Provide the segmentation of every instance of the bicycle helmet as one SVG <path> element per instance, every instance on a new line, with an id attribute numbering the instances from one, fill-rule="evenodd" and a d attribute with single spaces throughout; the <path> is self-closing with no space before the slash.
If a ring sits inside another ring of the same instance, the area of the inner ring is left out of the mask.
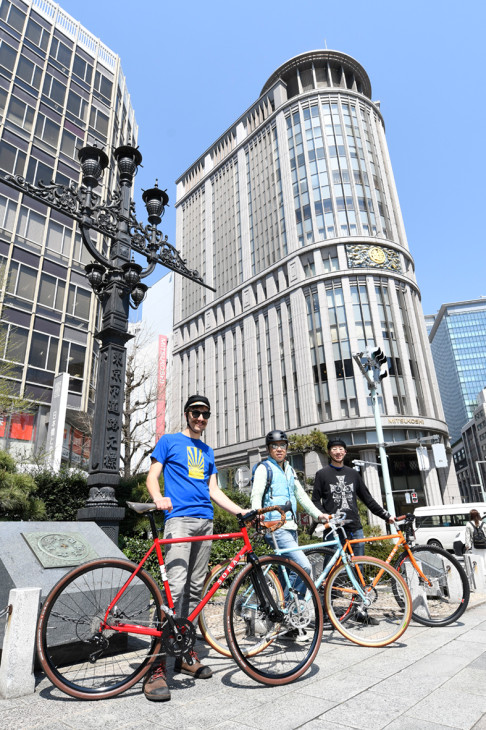
<path id="1" fill-rule="evenodd" d="M 267 447 L 272 443 L 279 441 L 285 441 L 288 446 L 289 441 L 286 433 L 280 430 L 275 430 L 270 432 L 266 436 L 266 445 Z"/>

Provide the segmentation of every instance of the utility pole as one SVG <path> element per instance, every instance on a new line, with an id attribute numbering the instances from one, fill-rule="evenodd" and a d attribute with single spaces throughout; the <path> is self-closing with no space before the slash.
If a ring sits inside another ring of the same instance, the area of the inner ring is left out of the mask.
<path id="1" fill-rule="evenodd" d="M 388 511 L 394 518 L 396 515 L 386 452 L 380 412 L 378 396 L 379 394 L 378 387 L 381 382 L 389 373 L 384 369 L 382 373 L 382 367 L 387 363 L 387 359 L 383 352 L 379 347 L 374 350 L 366 352 L 354 353 L 353 358 L 364 376 L 368 385 L 371 398 L 378 442 L 379 455 L 383 479 L 387 508 Z"/>

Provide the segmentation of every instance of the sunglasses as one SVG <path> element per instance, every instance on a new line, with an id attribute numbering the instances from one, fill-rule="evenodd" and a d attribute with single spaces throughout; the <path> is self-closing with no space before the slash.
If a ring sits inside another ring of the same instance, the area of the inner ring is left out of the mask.
<path id="1" fill-rule="evenodd" d="M 269 448 L 272 450 L 287 450 L 287 445 L 274 444 L 270 444 Z"/>
<path id="2" fill-rule="evenodd" d="M 209 419 L 211 414 L 210 411 L 209 411 L 190 410 L 189 412 L 193 418 L 198 419 L 201 415 L 205 421 Z"/>

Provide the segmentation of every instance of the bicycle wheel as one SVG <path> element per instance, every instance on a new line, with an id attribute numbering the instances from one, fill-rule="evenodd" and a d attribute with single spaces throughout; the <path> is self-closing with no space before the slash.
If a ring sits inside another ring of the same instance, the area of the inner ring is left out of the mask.
<path id="1" fill-rule="evenodd" d="M 410 593 L 404 578 L 391 566 L 376 558 L 367 556 L 350 558 L 348 566 L 341 564 L 332 570 L 326 582 L 325 591 L 325 600 L 329 617 L 334 627 L 345 637 L 362 646 L 381 647 L 396 641 L 406 629 L 411 620 L 412 604 Z M 363 598 L 356 586 L 356 581 L 364 593 Z"/>
<path id="2" fill-rule="evenodd" d="M 247 564 L 246 560 L 242 560 L 228 580 L 228 585 L 224 585 L 215 593 L 202 610 L 199 616 L 199 628 L 204 639 L 214 650 L 227 657 L 232 656 L 226 642 L 224 626 L 225 604 L 230 585 L 242 569 Z M 206 578 L 202 593 L 203 598 L 213 584 L 224 572 L 231 561 L 227 560 L 213 567 Z M 281 599 L 283 595 L 281 586 L 275 574 L 270 570 L 266 575 L 271 590 L 275 590 Z M 253 608 L 254 599 L 249 599 L 248 610 L 254 612 L 253 621 L 263 620 L 264 616 Z"/>
<path id="3" fill-rule="evenodd" d="M 314 584 L 305 571 L 292 561 L 281 556 L 266 556 L 259 559 L 259 566 L 247 565 L 236 578 L 228 593 L 225 609 L 225 635 L 231 654 L 241 669 L 254 680 L 269 685 L 284 685 L 296 679 L 304 673 L 313 662 L 321 644 L 323 623 L 321 602 Z M 266 579 L 263 586 L 268 591 L 263 603 L 257 597 L 256 587 L 262 587 L 261 575 L 266 572 L 271 572 L 278 576 L 279 589 Z M 268 592 L 273 600 L 273 606 L 269 600 Z"/>
<path id="4" fill-rule="evenodd" d="M 457 560 L 444 549 L 433 546 L 413 546 L 411 550 L 428 582 L 423 579 L 416 571 L 407 552 L 402 553 L 395 562 L 395 566 L 407 581 L 413 598 L 413 620 L 427 626 L 444 626 L 458 620 L 467 608 L 470 596 L 470 587 L 465 571 Z"/>
<path id="5" fill-rule="evenodd" d="M 104 699 L 121 693 L 141 679 L 160 650 L 160 637 L 138 634 L 121 633 L 113 629 L 100 629 L 100 623 L 104 618 L 108 605 L 133 574 L 137 566 L 122 559 L 100 559 L 83 565 L 70 572 L 55 585 L 44 602 L 37 627 L 37 651 L 43 669 L 54 685 L 67 694 L 82 699 Z M 160 630 L 162 596 L 158 587 L 147 573 L 140 571 L 119 598 L 107 620 L 114 626 L 125 622 Z"/>

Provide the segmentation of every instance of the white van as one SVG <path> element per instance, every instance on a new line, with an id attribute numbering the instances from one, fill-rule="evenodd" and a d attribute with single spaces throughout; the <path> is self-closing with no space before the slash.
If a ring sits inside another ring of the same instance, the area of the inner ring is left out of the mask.
<path id="1" fill-rule="evenodd" d="M 476 509 L 483 518 L 486 514 L 486 503 L 480 502 L 478 503 L 469 503 L 428 506 L 415 508 L 414 513 L 416 519 L 415 528 L 415 536 L 418 543 L 438 546 L 448 550 L 453 550 L 455 541 L 460 540 L 464 545 L 465 535 L 465 527 L 469 519 L 470 510 Z"/>

